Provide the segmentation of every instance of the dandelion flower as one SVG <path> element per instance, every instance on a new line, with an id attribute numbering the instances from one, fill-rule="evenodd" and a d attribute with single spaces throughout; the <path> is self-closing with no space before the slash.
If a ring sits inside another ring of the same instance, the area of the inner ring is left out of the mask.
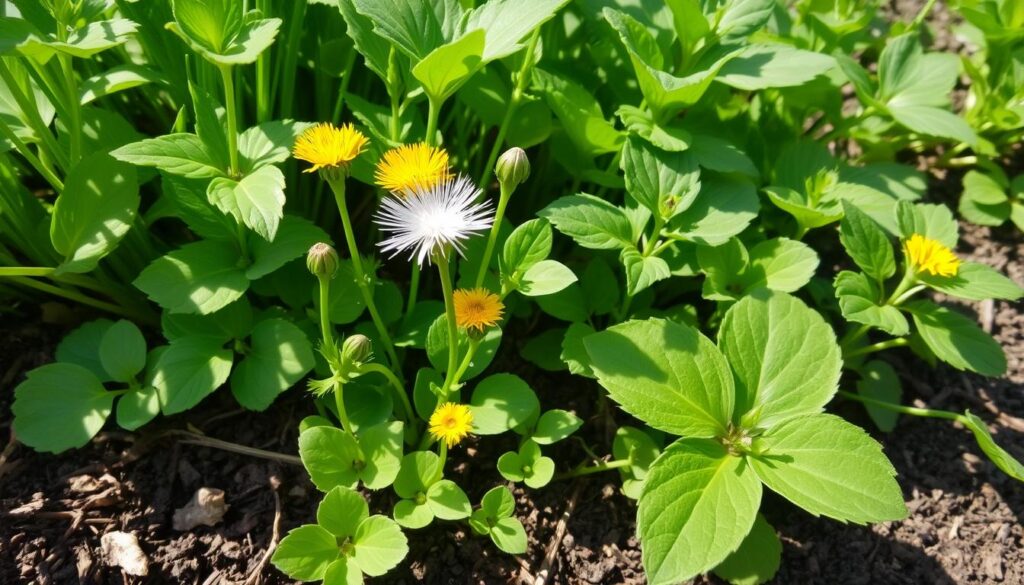
<path id="1" fill-rule="evenodd" d="M 467 289 L 462 289 L 454 291 L 454 306 L 456 322 L 460 328 L 469 329 L 475 329 L 482 332 L 485 328 L 494 327 L 500 321 L 504 307 L 498 296 L 483 288 Z"/>
<path id="2" fill-rule="evenodd" d="M 382 231 L 389 236 L 378 244 L 383 252 L 392 256 L 405 251 L 410 251 L 410 259 L 414 258 L 421 266 L 435 254 L 446 254 L 448 246 L 455 247 L 461 254 L 463 240 L 490 227 L 493 219 L 489 202 L 474 203 L 481 191 L 467 178 L 460 176 L 428 188 L 418 188 L 406 191 L 404 196 L 391 196 L 384 199 L 374 219 Z"/>
<path id="3" fill-rule="evenodd" d="M 438 406 L 430 417 L 429 424 L 429 431 L 436 440 L 445 442 L 446 446 L 450 448 L 457 444 L 471 432 L 473 419 L 472 413 L 467 405 L 448 402 Z"/>
<path id="4" fill-rule="evenodd" d="M 345 169 L 363 150 L 368 142 L 367 137 L 354 128 L 352 124 L 346 124 L 339 128 L 329 123 L 321 123 L 311 127 L 302 133 L 295 142 L 293 149 L 293 157 L 312 163 L 312 167 L 304 171 L 313 172 L 323 168 L 340 168 Z"/>
<path id="5" fill-rule="evenodd" d="M 430 188 L 453 177 L 449 169 L 449 156 L 446 150 L 423 143 L 417 143 L 392 149 L 384 154 L 376 168 L 375 179 L 378 185 L 395 194 L 404 194 L 410 190 Z"/>
<path id="6" fill-rule="evenodd" d="M 937 241 L 918 234 L 914 234 L 904 243 L 904 248 L 907 259 L 917 273 L 926 272 L 933 275 L 951 277 L 957 274 L 960 262 L 958 258 L 948 247 Z"/>

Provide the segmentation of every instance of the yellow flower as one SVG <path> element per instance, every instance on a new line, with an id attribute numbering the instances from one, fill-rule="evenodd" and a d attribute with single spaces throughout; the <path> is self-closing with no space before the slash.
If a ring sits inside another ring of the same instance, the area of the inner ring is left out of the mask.
<path id="1" fill-rule="evenodd" d="M 933 275 L 952 277 L 957 274 L 960 261 L 957 257 L 948 247 L 937 241 L 918 234 L 914 234 L 904 243 L 904 248 L 907 259 L 917 273 L 927 272 Z"/>
<path id="2" fill-rule="evenodd" d="M 293 154 L 295 158 L 312 163 L 312 167 L 304 172 L 313 172 L 323 168 L 344 168 L 362 152 L 368 142 L 367 137 L 357 130 L 350 123 L 339 128 L 329 123 L 321 123 L 311 127 L 302 133 L 295 142 L 293 149 Z"/>
<path id="3" fill-rule="evenodd" d="M 501 319 L 504 306 L 498 296 L 483 288 L 456 290 L 453 295 L 456 323 L 461 328 L 482 331 L 486 328 L 496 326 Z"/>
<path id="4" fill-rule="evenodd" d="M 413 189 L 428 189 L 452 177 L 449 167 L 449 155 L 443 148 L 429 146 L 425 142 L 402 146 L 387 151 L 378 163 L 375 174 L 375 179 L 378 185 L 393 193 L 402 194 Z"/>
<path id="5" fill-rule="evenodd" d="M 429 424 L 429 431 L 436 440 L 445 442 L 449 448 L 457 444 L 471 432 L 473 419 L 472 413 L 467 405 L 448 402 L 438 406 L 430 417 Z"/>

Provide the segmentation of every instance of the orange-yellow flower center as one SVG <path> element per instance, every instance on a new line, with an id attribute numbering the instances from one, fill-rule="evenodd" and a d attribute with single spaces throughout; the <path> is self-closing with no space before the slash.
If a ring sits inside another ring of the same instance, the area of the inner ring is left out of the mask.
<path id="1" fill-rule="evenodd" d="M 466 290 L 461 289 L 454 292 L 454 299 L 456 322 L 459 327 L 465 329 L 474 329 L 481 331 L 486 328 L 495 326 L 500 322 L 503 312 L 504 306 L 499 297 L 483 288 Z"/>
<path id="2" fill-rule="evenodd" d="M 422 143 L 401 146 L 390 150 L 383 155 L 378 163 L 375 174 L 375 180 L 379 186 L 393 193 L 402 194 L 410 190 L 430 188 L 453 177 L 449 167 L 449 154 L 442 148 L 435 147 Z"/>
<path id="3" fill-rule="evenodd" d="M 919 234 L 914 234 L 904 243 L 904 250 L 908 261 L 915 271 L 919 273 L 925 272 L 938 276 L 952 277 L 957 275 L 960 262 L 959 258 L 947 247 L 938 241 Z"/>
<path id="4" fill-rule="evenodd" d="M 350 123 L 338 128 L 329 123 L 321 123 L 311 127 L 301 134 L 296 141 L 293 148 L 293 157 L 312 163 L 312 167 L 304 172 L 313 172 L 323 168 L 345 167 L 363 151 L 368 141 L 367 137 L 357 130 Z"/>

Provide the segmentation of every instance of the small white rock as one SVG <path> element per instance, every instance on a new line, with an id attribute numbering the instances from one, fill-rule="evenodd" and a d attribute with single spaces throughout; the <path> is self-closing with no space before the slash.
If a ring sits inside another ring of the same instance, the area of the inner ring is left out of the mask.
<path id="1" fill-rule="evenodd" d="M 173 518 L 173 529 L 180 531 L 187 531 L 200 525 L 212 526 L 221 521 L 229 506 L 225 502 L 223 490 L 212 488 L 202 487 L 196 491 L 189 503 L 175 511 Z"/>
<path id="2" fill-rule="evenodd" d="M 141 549 L 137 538 L 134 534 L 116 531 L 103 534 L 101 538 L 101 548 L 108 565 L 121 568 L 127 574 L 137 576 L 148 576 L 149 561 Z"/>

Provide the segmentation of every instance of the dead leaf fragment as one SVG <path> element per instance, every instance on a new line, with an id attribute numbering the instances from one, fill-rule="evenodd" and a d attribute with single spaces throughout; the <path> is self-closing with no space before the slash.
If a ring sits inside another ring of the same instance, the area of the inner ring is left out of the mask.
<path id="1" fill-rule="evenodd" d="M 139 546 L 138 538 L 133 534 L 117 531 L 104 533 L 101 538 L 101 549 L 106 559 L 107 564 L 114 567 L 120 567 L 126 574 L 138 576 L 148 576 L 149 561 Z"/>
<path id="2" fill-rule="evenodd" d="M 173 518 L 173 529 L 180 531 L 188 531 L 200 525 L 213 526 L 221 521 L 229 506 L 225 502 L 223 490 L 212 488 L 202 487 L 197 490 L 188 504 L 175 511 Z"/>

